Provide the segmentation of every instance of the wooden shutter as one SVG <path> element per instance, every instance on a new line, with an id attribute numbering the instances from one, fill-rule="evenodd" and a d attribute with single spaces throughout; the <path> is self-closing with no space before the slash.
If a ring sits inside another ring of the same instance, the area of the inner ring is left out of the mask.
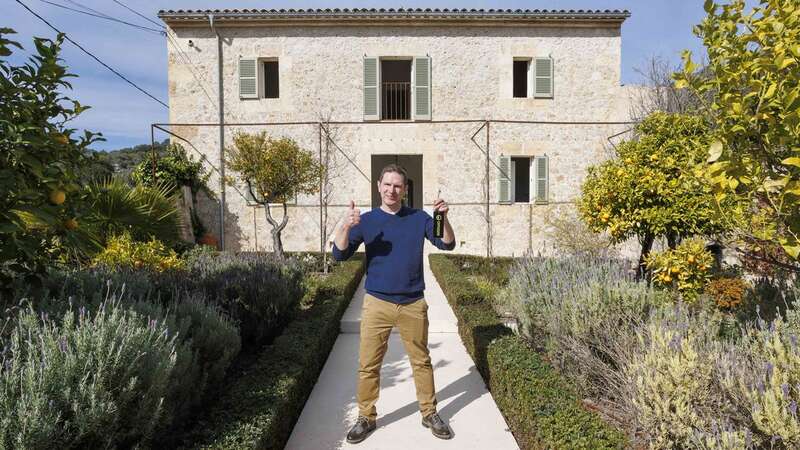
<path id="1" fill-rule="evenodd" d="M 498 185 L 498 202 L 503 203 L 511 203 L 511 160 L 510 156 L 499 155 Z"/>
<path id="2" fill-rule="evenodd" d="M 239 58 L 239 94 L 241 99 L 245 99 L 258 98 L 258 88 L 257 75 L 258 73 L 257 62 L 255 58 Z"/>
<path id="3" fill-rule="evenodd" d="M 374 57 L 365 57 L 363 64 L 363 73 L 364 77 L 363 84 L 363 95 L 364 103 L 363 108 L 364 120 L 380 120 L 379 109 L 379 87 L 378 58 Z"/>
<path id="4" fill-rule="evenodd" d="M 553 98 L 553 60 L 549 57 L 544 58 L 534 58 L 533 65 L 534 63 L 534 88 L 533 93 L 536 98 Z"/>
<path id="5" fill-rule="evenodd" d="M 532 171 L 534 174 L 533 181 L 534 183 L 533 190 L 535 194 L 534 198 L 536 203 L 548 203 L 549 199 L 549 159 L 546 154 L 543 156 L 535 157 L 533 160 L 534 166 Z"/>
<path id="6" fill-rule="evenodd" d="M 431 120 L 431 64 L 430 57 L 426 56 L 414 57 L 414 87 L 415 109 L 414 120 Z"/>

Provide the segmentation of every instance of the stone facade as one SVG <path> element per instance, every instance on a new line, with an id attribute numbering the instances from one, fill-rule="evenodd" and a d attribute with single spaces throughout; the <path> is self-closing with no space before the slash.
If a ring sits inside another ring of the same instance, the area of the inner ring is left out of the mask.
<path id="1" fill-rule="evenodd" d="M 223 91 L 225 120 L 224 141 L 229 146 L 235 133 L 265 131 L 275 136 L 290 137 L 317 156 L 320 146 L 319 118 L 330 114 L 334 129 L 337 144 L 355 163 L 343 165 L 330 208 L 330 232 L 351 198 L 365 212 L 371 205 L 371 155 L 422 155 L 422 194 L 427 211 L 439 190 L 451 206 L 450 218 L 457 236 L 457 253 L 519 255 L 530 250 L 549 253 L 545 216 L 572 206 L 588 166 L 609 157 L 609 137 L 629 129 L 632 88 L 620 86 L 620 23 L 588 25 L 568 22 L 511 26 L 484 24 L 348 24 L 248 25 L 221 22 L 215 27 L 222 38 Z M 172 131 L 192 144 L 186 146 L 204 154 L 212 170 L 211 187 L 219 191 L 219 129 L 218 124 L 217 37 L 208 25 L 183 26 L 166 20 L 173 38 L 168 44 L 170 121 Z M 431 63 L 431 121 L 364 122 L 363 57 L 407 57 L 429 55 Z M 498 156 L 544 156 L 549 158 L 549 203 L 498 204 Z M 242 188 L 227 187 L 224 206 L 225 248 L 235 250 L 270 250 L 272 241 L 262 208 L 247 205 Z M 288 208 L 290 220 L 282 236 L 285 250 L 320 250 L 320 220 L 319 195 L 304 196 Z M 238 61 L 240 57 L 278 58 L 280 75 L 280 99 L 239 99 Z M 513 98 L 513 58 L 552 56 L 554 93 L 552 98 Z M 201 215 L 210 231 L 219 233 L 219 198 L 201 201 Z M 490 122 L 488 127 L 489 163 L 489 221 L 486 217 L 487 133 L 484 121 L 535 121 L 540 123 Z M 251 123 L 313 122 L 293 125 L 235 125 Z M 440 121 L 475 119 L 475 122 L 445 123 Z M 280 218 L 283 207 L 274 206 L 274 215 Z"/>

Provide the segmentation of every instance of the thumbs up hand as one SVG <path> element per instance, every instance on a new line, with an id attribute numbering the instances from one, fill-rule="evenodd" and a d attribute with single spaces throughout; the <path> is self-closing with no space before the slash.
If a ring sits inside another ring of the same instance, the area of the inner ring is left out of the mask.
<path id="1" fill-rule="evenodd" d="M 343 221 L 343 226 L 348 229 L 360 223 L 360 209 L 356 208 L 353 200 L 351 200 Z"/>

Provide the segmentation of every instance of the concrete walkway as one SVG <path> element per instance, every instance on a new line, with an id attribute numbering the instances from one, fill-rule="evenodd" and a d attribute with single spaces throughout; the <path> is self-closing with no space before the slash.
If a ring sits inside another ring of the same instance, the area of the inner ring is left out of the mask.
<path id="1" fill-rule="evenodd" d="M 286 446 L 289 450 L 323 450 L 349 448 L 392 450 L 459 449 L 502 450 L 519 448 L 457 333 L 457 319 L 429 268 L 427 253 L 424 257 L 426 299 L 429 304 L 429 346 L 434 369 L 439 414 L 453 428 L 454 436 L 450 441 L 437 439 L 421 424 L 411 367 L 396 328 L 391 336 L 381 372 L 381 391 L 377 406 L 378 411 L 377 428 L 365 441 L 354 445 L 346 442 L 346 434 L 357 418 L 358 410 L 355 395 L 358 363 L 359 329 L 364 290 L 363 279 L 342 319 L 340 334 Z"/>

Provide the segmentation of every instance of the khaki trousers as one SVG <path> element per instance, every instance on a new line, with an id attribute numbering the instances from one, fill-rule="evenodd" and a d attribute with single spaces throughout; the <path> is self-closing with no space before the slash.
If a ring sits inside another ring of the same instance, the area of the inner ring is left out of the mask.
<path id="1" fill-rule="evenodd" d="M 432 365 L 428 347 L 428 334 L 429 322 L 427 314 L 428 306 L 424 298 L 405 305 L 396 304 L 365 294 L 363 306 L 360 333 L 359 364 L 357 394 L 359 414 L 373 420 L 377 419 L 376 403 L 379 398 L 381 365 L 387 350 L 389 336 L 394 326 L 398 326 L 405 349 L 409 357 L 413 373 L 419 407 L 423 417 L 436 412 L 436 400 Z"/>

